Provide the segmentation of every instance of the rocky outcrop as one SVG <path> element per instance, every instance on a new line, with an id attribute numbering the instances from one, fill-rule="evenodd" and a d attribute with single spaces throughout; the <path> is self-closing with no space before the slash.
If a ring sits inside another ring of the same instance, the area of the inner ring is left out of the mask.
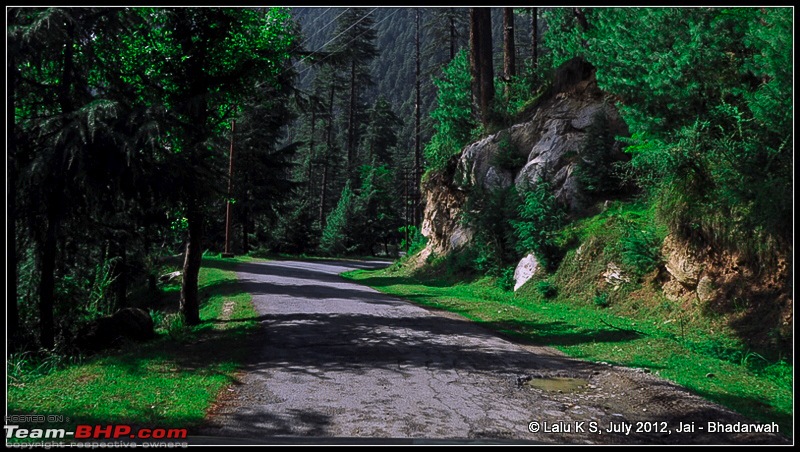
<path id="1" fill-rule="evenodd" d="M 725 315 L 729 320 L 729 325 L 753 346 L 791 353 L 792 345 L 793 302 L 791 295 L 791 266 L 785 261 L 779 260 L 768 265 L 751 261 L 732 251 L 696 245 L 670 234 L 664 241 L 661 251 L 665 263 L 662 284 L 663 293 L 670 300 L 678 303 L 682 310 L 697 310 L 714 316 Z"/>
<path id="2" fill-rule="evenodd" d="M 421 231 L 422 235 L 428 239 L 426 247 L 421 253 L 420 258 L 422 262 L 432 253 L 441 254 L 460 247 L 469 242 L 472 236 L 471 231 L 460 223 L 461 210 L 466 198 L 466 193 L 453 184 L 452 173 L 446 173 L 433 175 L 430 179 L 423 181 L 422 187 L 425 198 L 425 208 Z"/>
<path id="3" fill-rule="evenodd" d="M 585 145 L 594 126 L 601 122 L 610 136 L 626 135 L 629 131 L 605 93 L 597 88 L 592 67 L 583 60 L 572 60 L 561 68 L 554 87 L 528 115 L 529 119 L 469 145 L 451 162 L 448 173 L 436 176 L 423 186 L 426 202 L 422 232 L 428 239 L 428 252 L 445 253 L 469 242 L 471 234 L 458 220 L 468 189 L 479 186 L 489 190 L 508 187 L 514 184 L 521 190 L 533 187 L 543 179 L 549 181 L 557 199 L 575 215 L 580 215 L 592 201 L 582 192 L 576 170 L 582 161 L 589 165 L 595 164 L 585 152 Z M 617 143 L 603 150 L 612 160 L 626 158 Z"/>

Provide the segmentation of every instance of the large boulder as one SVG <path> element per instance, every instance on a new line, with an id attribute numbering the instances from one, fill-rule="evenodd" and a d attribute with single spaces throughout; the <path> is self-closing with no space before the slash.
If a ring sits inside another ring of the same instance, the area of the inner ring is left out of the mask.
<path id="1" fill-rule="evenodd" d="M 121 340 L 126 339 L 137 341 L 145 341 L 155 338 L 154 323 L 149 313 L 139 308 L 123 308 L 112 315 L 99 318 L 93 321 L 81 330 L 76 339 L 76 345 L 81 349 L 89 351 L 99 351 L 117 345 Z"/>
<path id="2" fill-rule="evenodd" d="M 472 236 L 458 220 L 468 192 L 473 187 L 479 186 L 487 190 L 510 187 L 513 183 L 520 190 L 532 188 L 544 178 L 548 181 L 557 200 L 575 216 L 581 216 L 594 200 L 582 192 L 577 169 L 583 161 L 585 167 L 597 167 L 597 155 L 589 156 L 585 153 L 586 144 L 592 132 L 602 128 L 609 137 L 628 135 L 628 129 L 607 94 L 597 88 L 592 65 L 580 59 L 574 59 L 562 66 L 556 76 L 556 83 L 537 106 L 528 113 L 527 120 L 466 146 L 460 154 L 451 161 L 447 171 L 434 177 L 423 186 L 426 201 L 422 232 L 428 239 L 429 245 L 425 252 L 444 253 L 465 245 Z M 603 151 L 605 163 L 626 159 L 619 143 L 615 142 Z"/>

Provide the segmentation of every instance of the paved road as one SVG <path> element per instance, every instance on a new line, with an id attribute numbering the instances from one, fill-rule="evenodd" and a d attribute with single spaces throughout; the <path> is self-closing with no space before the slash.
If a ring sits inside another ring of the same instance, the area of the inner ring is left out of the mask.
<path id="1" fill-rule="evenodd" d="M 349 269 L 375 267 L 379 263 L 275 261 L 242 265 L 238 274 L 245 289 L 251 293 L 263 327 L 250 363 L 214 409 L 200 435 L 234 437 L 245 443 L 284 443 L 293 441 L 341 442 L 343 438 L 362 438 L 428 441 L 586 443 L 724 444 L 780 443 L 783 439 L 768 435 L 743 434 L 675 433 L 680 422 L 751 422 L 653 376 L 633 370 L 572 360 L 552 349 L 515 344 L 453 314 L 433 312 L 342 279 L 338 274 Z M 568 378 L 581 378 L 585 383 L 578 389 L 549 387 L 542 389 L 520 384 L 534 376 L 533 381 Z M 644 432 L 636 432 L 636 421 L 660 422 Z M 610 425 L 618 427 L 633 426 L 632 432 L 606 432 Z M 531 421 L 539 421 L 539 432 L 529 432 Z M 603 434 L 589 432 L 593 421 Z M 666 426 L 674 432 L 653 432 Z"/>

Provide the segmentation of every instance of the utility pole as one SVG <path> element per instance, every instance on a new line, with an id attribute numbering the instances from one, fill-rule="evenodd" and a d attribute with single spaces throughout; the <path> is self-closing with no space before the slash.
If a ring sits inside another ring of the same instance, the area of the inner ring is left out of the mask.
<path id="1" fill-rule="evenodd" d="M 410 223 L 409 206 L 409 175 L 408 168 L 404 166 L 403 174 L 404 196 L 404 220 L 405 228 L 404 226 L 405 240 L 405 250 L 407 254 L 409 247 L 409 237 L 410 239 L 409 230 Z"/>
<path id="2" fill-rule="evenodd" d="M 420 229 L 420 209 L 421 200 L 418 194 L 422 171 L 421 165 L 420 120 L 421 97 L 420 96 L 420 80 L 421 76 L 420 65 L 420 11 L 417 7 L 415 10 L 415 22 L 416 26 L 415 37 L 415 138 L 414 142 L 415 150 L 414 177 L 415 189 L 414 210 L 414 225 Z"/>
<path id="3" fill-rule="evenodd" d="M 231 142 L 229 156 L 228 194 L 227 196 L 226 211 L 225 247 L 221 257 L 226 258 L 230 258 L 235 257 L 230 248 L 231 242 L 231 235 L 232 205 L 231 200 L 233 193 L 232 194 L 233 174 L 234 150 L 234 142 L 235 120 L 232 120 L 231 125 Z"/>

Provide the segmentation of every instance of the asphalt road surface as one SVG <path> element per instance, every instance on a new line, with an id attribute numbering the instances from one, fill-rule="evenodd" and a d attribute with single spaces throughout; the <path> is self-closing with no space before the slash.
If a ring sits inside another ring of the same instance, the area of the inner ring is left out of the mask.
<path id="1" fill-rule="evenodd" d="M 567 357 L 553 349 L 516 343 L 453 314 L 434 312 L 343 279 L 338 274 L 349 269 L 378 267 L 381 263 L 318 261 L 276 261 L 240 265 L 238 275 L 245 289 L 251 293 L 262 325 L 250 360 L 234 385 L 224 391 L 196 438 L 205 438 L 214 443 L 267 444 L 467 443 L 650 444 L 786 444 L 783 436 L 761 433 L 726 433 L 709 431 L 709 421 L 719 429 L 739 429 L 755 423 L 642 370 L 582 362 Z"/>

